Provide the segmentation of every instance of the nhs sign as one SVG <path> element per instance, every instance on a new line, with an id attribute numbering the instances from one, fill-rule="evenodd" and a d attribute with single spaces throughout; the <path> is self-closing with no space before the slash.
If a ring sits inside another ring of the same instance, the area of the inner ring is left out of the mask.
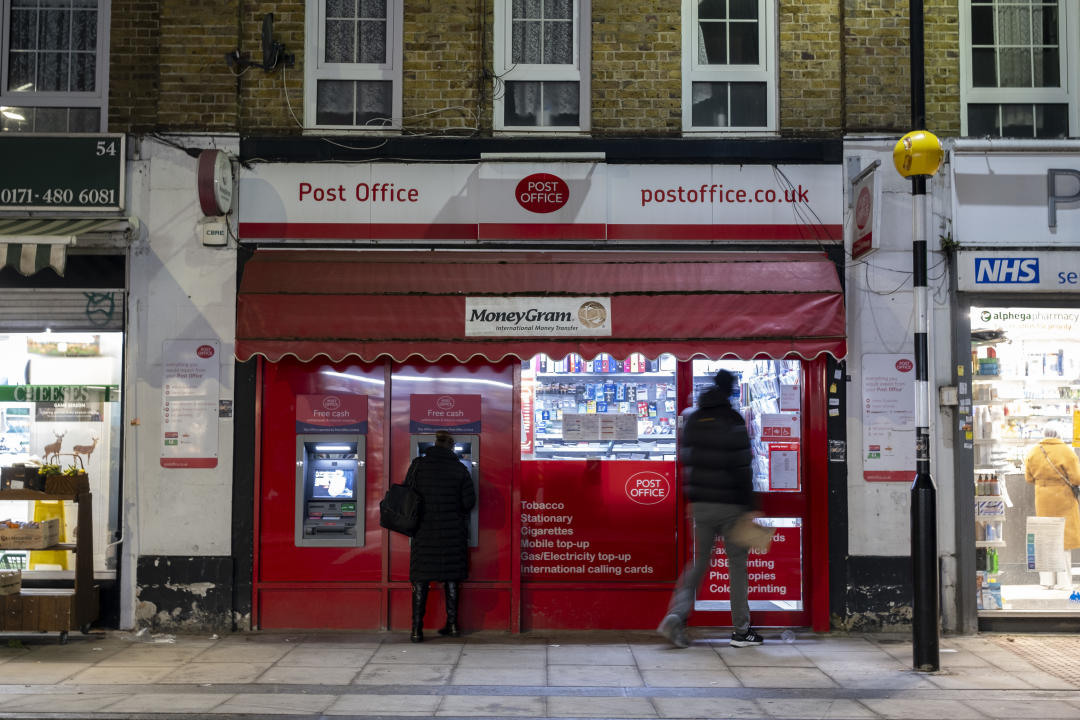
<path id="1" fill-rule="evenodd" d="M 1013 293 L 1067 292 L 1080 294 L 1080 252 L 1073 250 L 993 250 L 983 249 L 957 252 L 957 281 L 959 290 L 967 291 Z"/>
<path id="2" fill-rule="evenodd" d="M 974 257 L 975 285 L 994 284 L 1038 284 L 1040 280 L 1039 261 L 1037 257 L 978 257 Z"/>

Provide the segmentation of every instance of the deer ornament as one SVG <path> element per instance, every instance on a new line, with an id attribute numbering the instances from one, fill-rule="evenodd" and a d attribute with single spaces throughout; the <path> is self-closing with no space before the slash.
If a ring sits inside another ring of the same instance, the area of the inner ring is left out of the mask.
<path id="1" fill-rule="evenodd" d="M 92 444 L 88 445 L 77 445 L 73 446 L 73 453 L 76 457 L 80 456 L 84 456 L 87 461 L 94 450 L 98 441 L 98 437 L 92 437 Z M 82 459 L 80 457 L 80 463 L 82 463 Z"/>
<path id="2" fill-rule="evenodd" d="M 62 443 L 63 438 L 67 434 L 67 430 L 61 433 L 57 433 L 54 429 L 53 433 L 56 438 L 55 442 L 47 444 L 44 447 L 43 461 L 47 464 L 52 460 L 59 461 L 59 453 Z"/>

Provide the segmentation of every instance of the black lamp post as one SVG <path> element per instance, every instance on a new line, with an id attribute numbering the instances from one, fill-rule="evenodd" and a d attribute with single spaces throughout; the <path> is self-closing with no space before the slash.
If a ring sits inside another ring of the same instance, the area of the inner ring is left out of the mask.
<path id="1" fill-rule="evenodd" d="M 915 130 L 902 137 L 894 149 L 894 163 L 902 176 L 912 178 L 913 232 L 912 250 L 914 311 L 916 316 L 914 337 L 916 428 L 915 446 L 916 474 L 911 489 L 910 523 L 913 588 L 913 668 L 920 671 L 935 671 L 939 669 L 939 586 L 937 552 L 936 489 L 930 472 L 928 311 L 926 219 L 926 179 L 937 172 L 943 158 L 940 141 L 926 130 Z M 923 0 L 910 0 L 911 115 L 913 128 L 925 127 Z"/>

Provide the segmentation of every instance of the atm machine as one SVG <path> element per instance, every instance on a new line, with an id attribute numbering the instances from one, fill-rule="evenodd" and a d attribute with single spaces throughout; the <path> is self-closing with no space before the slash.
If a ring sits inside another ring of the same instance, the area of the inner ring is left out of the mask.
<path id="1" fill-rule="evenodd" d="M 365 436 L 356 434 L 299 434 L 296 443 L 297 462 L 296 488 L 295 541 L 296 547 L 358 547 L 364 545 L 365 449 Z"/>
<path id="2" fill-rule="evenodd" d="M 476 502 L 470 514 L 469 531 L 469 547 L 478 547 L 479 482 L 479 460 L 480 438 L 479 434 L 462 435 L 454 434 L 455 445 L 454 452 L 469 471 L 472 478 Z M 410 436 L 410 458 L 421 456 L 429 447 L 434 446 L 435 434 L 416 434 Z"/>

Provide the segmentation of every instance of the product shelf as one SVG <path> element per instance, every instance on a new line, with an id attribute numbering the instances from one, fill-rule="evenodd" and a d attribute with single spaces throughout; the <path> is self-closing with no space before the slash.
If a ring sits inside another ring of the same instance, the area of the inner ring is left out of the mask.
<path id="1" fill-rule="evenodd" d="M 645 372 L 641 373 L 625 372 L 591 372 L 536 372 L 534 377 L 541 378 L 611 378 L 640 379 L 649 380 L 649 379 L 674 381 L 675 373 L 667 372 Z"/>
<path id="2" fill-rule="evenodd" d="M 637 440 L 645 442 L 665 440 L 670 441 L 675 439 L 675 434 L 667 434 L 663 435 L 639 435 Z M 563 440 L 562 434 L 538 433 L 534 436 L 539 439 L 548 440 Z M 606 440 L 594 440 L 590 442 L 611 442 Z M 580 442 L 575 439 L 568 442 Z"/>
<path id="3" fill-rule="evenodd" d="M 978 547 L 991 548 L 989 547 L 997 548 L 1001 548 L 1006 547 L 1006 542 L 1003 540 L 975 540 L 975 546 Z"/>
<path id="4" fill-rule="evenodd" d="M 1059 403 L 1080 402 L 1080 398 L 1042 397 L 1026 397 L 1004 398 L 998 398 L 990 400 L 973 400 L 971 404 L 979 406 L 991 406 L 1006 405 L 1019 402 L 1052 404 Z"/>
<path id="5" fill-rule="evenodd" d="M 1053 382 L 1063 386 L 1080 387 L 1080 380 L 1058 376 L 1012 376 L 990 375 L 972 375 L 972 384 L 983 384 L 999 382 Z"/>
<path id="6" fill-rule="evenodd" d="M 978 445 L 982 445 L 994 443 L 1021 444 L 1028 444 L 1033 445 L 1039 442 L 1040 438 L 976 438 L 972 441 Z M 1062 438 L 1062 441 L 1071 442 L 1071 438 Z"/>
<path id="7" fill-rule="evenodd" d="M 75 552 L 75 570 L 70 576 L 71 587 L 57 588 L 34 587 L 27 585 L 46 576 L 25 571 L 20 577 L 25 583 L 18 593 L 0 596 L 0 631 L 31 632 L 58 631 L 61 644 L 66 643 L 69 630 L 80 630 L 85 634 L 99 615 L 99 590 L 93 579 L 92 500 L 88 479 L 84 476 L 77 480 L 77 489 L 74 495 L 50 494 L 34 490 L 18 489 L 0 491 L 0 501 L 15 501 L 63 500 L 77 502 L 77 518 L 74 543 L 59 543 L 45 550 L 70 550 Z M 40 550 L 40 548 L 13 548 L 8 549 Z"/>

